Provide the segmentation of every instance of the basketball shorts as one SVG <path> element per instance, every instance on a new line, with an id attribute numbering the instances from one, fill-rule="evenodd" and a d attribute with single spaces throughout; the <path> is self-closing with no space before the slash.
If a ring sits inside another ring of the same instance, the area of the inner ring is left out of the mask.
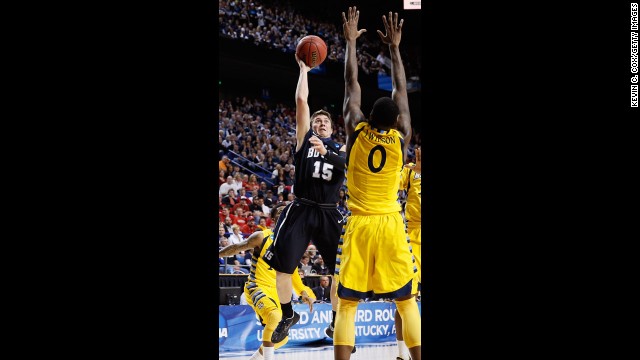
<path id="1" fill-rule="evenodd" d="M 415 264 L 417 268 L 417 276 L 419 284 L 421 284 L 421 223 L 408 223 L 407 230 L 412 250 L 412 254 L 415 260 Z"/>
<path id="2" fill-rule="evenodd" d="M 337 274 L 339 273 L 338 296 L 347 299 L 355 298 L 359 299 L 370 298 L 375 294 L 381 297 L 393 299 L 417 293 L 417 268 L 410 250 L 410 246 L 402 217 L 399 212 L 383 215 L 351 215 L 348 219 L 338 253 L 339 259 Z"/>
<path id="3" fill-rule="evenodd" d="M 263 322 L 270 317 L 267 315 L 272 311 L 282 312 L 281 311 L 279 300 L 276 288 L 262 288 L 254 283 L 247 282 L 244 289 L 244 296 L 248 303 L 259 317 L 263 326 L 268 325 Z M 267 339 L 269 342 L 271 339 Z"/>
<path id="4" fill-rule="evenodd" d="M 318 204 L 302 199 L 296 199 L 284 208 L 274 229 L 274 241 L 263 257 L 267 264 L 279 272 L 292 274 L 298 265 L 302 256 L 311 241 L 315 245 L 329 270 L 329 274 L 333 274 L 335 269 L 336 256 L 343 218 L 342 214 L 337 209 L 336 204 Z"/>

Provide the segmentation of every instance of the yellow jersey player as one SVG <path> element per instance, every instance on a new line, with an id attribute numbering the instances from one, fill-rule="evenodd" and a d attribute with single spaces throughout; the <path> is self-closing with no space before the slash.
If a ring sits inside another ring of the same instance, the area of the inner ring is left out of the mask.
<path id="1" fill-rule="evenodd" d="M 410 163 L 402 169 L 399 190 L 406 192 L 406 201 L 404 207 L 404 216 L 409 240 L 417 269 L 418 293 L 421 289 L 421 148 L 415 149 L 416 159 L 416 163 Z M 395 317 L 396 334 L 399 354 L 396 360 L 406 360 L 409 358 L 408 349 L 404 341 L 402 334 L 402 319 L 396 310 Z"/>
<path id="2" fill-rule="evenodd" d="M 417 291 L 417 272 L 407 239 L 404 223 L 398 198 L 398 186 L 408 144 L 411 134 L 411 124 L 406 87 L 406 78 L 399 50 L 403 20 L 398 23 L 398 14 L 389 13 L 389 18 L 383 16 L 383 22 L 386 32 L 377 31 L 383 43 L 388 45 L 392 63 L 392 98 L 383 97 L 376 100 L 367 120 L 361 109 L 361 92 L 357 73 L 356 40 L 366 29 L 357 30 L 359 14 L 355 7 L 349 7 L 348 16 L 342 13 L 344 34 L 346 42 L 345 67 L 345 93 L 343 113 L 345 119 L 347 155 L 346 164 L 347 196 L 347 207 L 351 213 L 344 227 L 344 234 L 338 249 L 338 259 L 335 272 L 338 277 L 338 310 L 334 333 L 334 359 L 339 360 L 350 359 L 351 351 L 355 343 L 355 317 L 359 300 L 377 295 L 381 297 L 394 299 L 398 311 L 404 320 L 403 337 L 413 359 L 421 359 L 421 337 L 420 314 L 414 295 Z"/>
<path id="3" fill-rule="evenodd" d="M 250 360 L 274 360 L 274 350 L 283 346 L 288 342 L 288 336 L 278 343 L 271 342 L 272 334 L 282 317 L 282 311 L 276 287 L 276 272 L 261 258 L 273 241 L 273 233 L 269 228 L 264 230 L 255 232 L 242 242 L 225 247 L 219 251 L 219 257 L 231 256 L 245 250 L 254 249 L 249 276 L 244 288 L 244 295 L 249 305 L 253 308 L 264 327 L 262 343 L 261 347 L 251 356 Z M 302 296 L 302 301 L 308 304 L 311 312 L 313 310 L 313 303 L 316 299 L 312 290 L 304 285 L 296 270 L 292 275 L 292 284 L 295 291 Z M 285 206 L 281 206 L 271 212 L 275 222 Z"/>

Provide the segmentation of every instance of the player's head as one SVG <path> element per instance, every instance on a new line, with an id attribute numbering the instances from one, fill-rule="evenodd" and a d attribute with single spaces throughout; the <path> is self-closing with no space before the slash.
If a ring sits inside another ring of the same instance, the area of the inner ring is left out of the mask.
<path id="1" fill-rule="evenodd" d="M 286 205 L 284 204 L 276 206 L 272 209 L 270 214 L 273 222 L 275 223 L 277 222 L 280 215 Z"/>
<path id="2" fill-rule="evenodd" d="M 396 128 L 399 114 L 399 109 L 395 102 L 390 97 L 380 97 L 374 104 L 369 119 L 369 124 L 373 127 L 385 130 L 393 128 Z"/>
<path id="3" fill-rule="evenodd" d="M 331 136 L 333 132 L 333 124 L 332 119 L 330 113 L 324 110 L 318 110 L 311 115 L 311 126 L 314 132 L 316 132 L 322 138 L 327 138 Z"/>

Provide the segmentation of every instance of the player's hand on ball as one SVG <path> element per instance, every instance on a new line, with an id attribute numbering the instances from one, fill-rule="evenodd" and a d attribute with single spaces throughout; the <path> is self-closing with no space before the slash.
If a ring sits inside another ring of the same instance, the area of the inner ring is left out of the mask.
<path id="1" fill-rule="evenodd" d="M 300 69 L 305 71 L 307 72 L 311 70 L 311 68 L 305 64 L 305 62 L 300 59 L 296 53 L 295 56 L 296 61 L 300 67 Z"/>

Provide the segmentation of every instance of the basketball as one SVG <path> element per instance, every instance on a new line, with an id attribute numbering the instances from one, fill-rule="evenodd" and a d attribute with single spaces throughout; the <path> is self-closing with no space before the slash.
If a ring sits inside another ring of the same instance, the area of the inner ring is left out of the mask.
<path id="1" fill-rule="evenodd" d="M 314 35 L 309 35 L 302 38 L 296 47 L 296 53 L 301 60 L 305 62 L 305 64 L 311 68 L 316 67 L 323 63 L 326 58 L 327 54 L 327 46 L 325 42 L 319 37 Z"/>

